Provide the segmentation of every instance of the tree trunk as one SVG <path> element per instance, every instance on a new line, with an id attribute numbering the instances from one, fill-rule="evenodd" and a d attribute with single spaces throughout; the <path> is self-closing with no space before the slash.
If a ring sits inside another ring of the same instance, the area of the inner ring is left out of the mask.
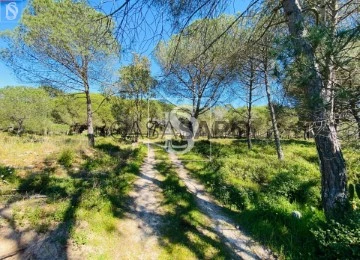
<path id="1" fill-rule="evenodd" d="M 267 56 L 264 61 L 264 77 L 265 85 L 267 96 L 268 104 L 271 118 L 275 144 L 276 148 L 277 155 L 279 160 L 283 160 L 284 159 L 284 155 L 282 149 L 280 141 L 280 136 L 277 124 L 277 122 L 274 107 L 272 103 L 271 96 L 271 92 L 268 80 L 268 65 Z"/>
<path id="2" fill-rule="evenodd" d="M 252 120 L 252 102 L 253 88 L 254 74 L 254 70 L 252 61 L 251 60 L 250 69 L 250 80 L 249 84 L 248 109 L 248 114 L 246 128 L 246 133 L 248 148 L 250 151 L 252 148 L 251 132 Z"/>
<path id="3" fill-rule="evenodd" d="M 18 126 L 17 135 L 20 136 L 22 135 L 24 127 L 23 126 L 23 120 L 19 120 L 18 122 Z"/>
<path id="4" fill-rule="evenodd" d="M 93 119 L 92 106 L 91 99 L 88 86 L 84 87 L 86 88 L 85 94 L 86 94 L 87 115 L 87 125 L 88 139 L 88 143 L 90 147 L 94 147 L 95 145 L 95 140 L 93 124 Z"/>
<path id="5" fill-rule="evenodd" d="M 284 159 L 284 155 L 282 150 L 282 146 L 281 146 L 279 130 L 278 129 L 276 117 L 273 105 L 271 102 L 271 95 L 270 90 L 268 84 L 264 84 L 266 85 L 266 89 L 268 102 L 269 109 L 271 118 L 275 144 L 278 157 L 279 160 L 283 160 Z"/>
<path id="6" fill-rule="evenodd" d="M 347 194 L 347 182 L 345 161 L 343 157 L 334 124 L 331 101 L 332 96 L 331 89 L 329 90 L 327 85 L 323 81 L 319 71 L 319 65 L 316 60 L 315 55 L 315 51 L 306 38 L 307 33 L 305 29 L 302 13 L 298 0 L 283 0 L 282 2 L 292 40 L 294 44 L 297 57 L 306 62 L 304 68 L 306 69 L 307 81 L 304 86 L 306 95 L 309 102 L 308 108 L 311 115 L 314 126 L 315 134 L 315 141 L 319 158 L 322 181 L 322 202 L 325 214 L 328 219 L 343 217 L 348 207 Z"/>

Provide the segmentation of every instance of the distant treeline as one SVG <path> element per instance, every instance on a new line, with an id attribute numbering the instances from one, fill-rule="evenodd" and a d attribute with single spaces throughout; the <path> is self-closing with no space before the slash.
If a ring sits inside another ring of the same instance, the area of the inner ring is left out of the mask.
<path id="1" fill-rule="evenodd" d="M 0 90 L 0 130 L 20 135 L 24 133 L 29 133 L 42 135 L 75 134 L 80 134 L 87 130 L 86 119 L 87 121 L 85 94 L 66 93 L 50 87 L 5 87 Z M 93 122 L 96 135 L 101 136 L 107 136 L 113 134 L 114 129 L 124 135 L 133 135 L 140 131 L 144 136 L 150 130 L 150 135 L 156 132 L 156 136 L 161 136 L 166 125 L 165 118 L 165 113 L 170 112 L 174 106 L 160 101 L 144 99 L 140 100 L 115 96 L 107 97 L 101 94 L 91 94 L 93 110 Z M 198 135 L 208 137 L 210 132 L 212 137 L 227 137 L 242 138 L 246 137 L 246 128 L 248 120 L 247 107 L 217 106 L 201 115 L 198 120 L 203 127 L 205 123 L 208 128 L 200 127 Z M 296 109 L 275 104 L 275 110 L 278 120 L 279 131 L 282 138 L 309 138 L 313 136 L 311 124 L 300 120 Z M 253 138 L 272 138 L 272 125 L 267 106 L 255 106 L 252 112 L 251 134 Z M 343 138 L 354 137 L 357 129 L 353 121 L 349 120 L 340 121 L 338 127 Z"/>

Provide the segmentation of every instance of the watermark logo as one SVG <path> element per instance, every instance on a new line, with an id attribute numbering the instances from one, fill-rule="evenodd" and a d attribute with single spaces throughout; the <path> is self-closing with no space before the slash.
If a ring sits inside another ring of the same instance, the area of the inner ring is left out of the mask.
<path id="1" fill-rule="evenodd" d="M 18 7 L 17 6 L 16 2 L 11 2 L 6 5 L 6 16 L 5 16 L 8 21 L 12 21 L 16 19 L 17 19 L 17 18 L 19 11 Z"/>
<path id="2" fill-rule="evenodd" d="M 26 5 L 27 1 L 25 0 L 0 0 L 0 10 L 1 14 L 0 21 L 3 22 L 17 22 L 21 17 L 22 12 L 24 9 Z"/>
<path id="3" fill-rule="evenodd" d="M 180 154 L 184 154 L 190 151 L 194 146 L 194 142 L 195 134 L 197 133 L 199 126 L 197 119 L 192 115 L 188 113 L 185 107 L 175 107 L 170 113 L 166 114 L 167 118 L 166 119 L 166 126 L 162 136 L 166 139 L 164 148 L 169 152 Z M 180 135 L 183 142 L 179 144 L 172 142 L 178 133 Z"/>
<path id="4" fill-rule="evenodd" d="M 169 112 L 165 112 L 162 119 L 154 119 L 147 122 L 146 127 L 146 132 L 141 126 L 141 122 L 134 120 L 119 120 L 113 123 L 110 130 L 113 137 L 118 140 L 125 140 L 135 142 L 140 138 L 145 138 L 154 140 L 160 138 L 165 144 L 156 144 L 170 152 L 178 154 L 183 154 L 189 152 L 194 146 L 194 140 L 199 127 L 199 124 L 196 118 L 189 113 L 187 108 L 179 106 L 174 108 Z"/>

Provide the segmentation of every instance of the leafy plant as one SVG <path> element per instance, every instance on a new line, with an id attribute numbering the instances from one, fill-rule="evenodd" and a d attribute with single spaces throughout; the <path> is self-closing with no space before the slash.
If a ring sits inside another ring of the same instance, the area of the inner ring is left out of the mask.
<path id="1" fill-rule="evenodd" d="M 17 178 L 15 174 L 15 169 L 11 167 L 5 167 L 0 165 L 0 181 L 13 182 L 17 179 Z"/>
<path id="2" fill-rule="evenodd" d="M 75 152 L 69 149 L 65 149 L 60 155 L 58 161 L 60 164 L 68 168 L 71 167 L 75 158 Z"/>
<path id="3" fill-rule="evenodd" d="M 360 259 L 360 216 L 358 211 L 357 216 L 353 216 L 345 223 L 341 223 L 332 221 L 317 229 L 312 231 L 315 236 L 318 243 L 321 258 L 326 259 Z"/>

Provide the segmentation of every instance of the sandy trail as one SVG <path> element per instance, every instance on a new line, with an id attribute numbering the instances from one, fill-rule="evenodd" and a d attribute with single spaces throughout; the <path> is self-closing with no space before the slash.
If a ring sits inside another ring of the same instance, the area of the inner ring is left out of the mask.
<path id="1" fill-rule="evenodd" d="M 177 172 L 179 176 L 185 184 L 187 188 L 195 197 L 199 209 L 211 219 L 212 225 L 211 227 L 216 234 L 221 238 L 223 242 L 227 244 L 240 259 L 275 259 L 275 258 L 270 251 L 257 243 L 238 229 L 236 224 L 223 213 L 219 203 L 215 200 L 205 191 L 205 187 L 196 180 L 190 177 L 189 173 L 184 167 L 182 163 L 174 153 L 169 153 L 170 159 L 176 168 Z"/>
<path id="2" fill-rule="evenodd" d="M 141 173 L 136 181 L 135 181 L 133 190 L 130 193 L 130 199 L 129 203 L 130 211 L 126 214 L 119 227 L 120 232 L 124 235 L 122 240 L 126 243 L 120 246 L 125 249 L 116 253 L 117 259 L 158 259 L 161 252 L 161 246 L 159 245 L 160 229 L 163 219 L 164 212 L 161 208 L 161 203 L 163 199 L 162 190 L 159 186 L 160 174 L 154 169 L 155 163 L 155 158 L 154 151 L 149 148 L 147 157 L 141 168 Z"/>

